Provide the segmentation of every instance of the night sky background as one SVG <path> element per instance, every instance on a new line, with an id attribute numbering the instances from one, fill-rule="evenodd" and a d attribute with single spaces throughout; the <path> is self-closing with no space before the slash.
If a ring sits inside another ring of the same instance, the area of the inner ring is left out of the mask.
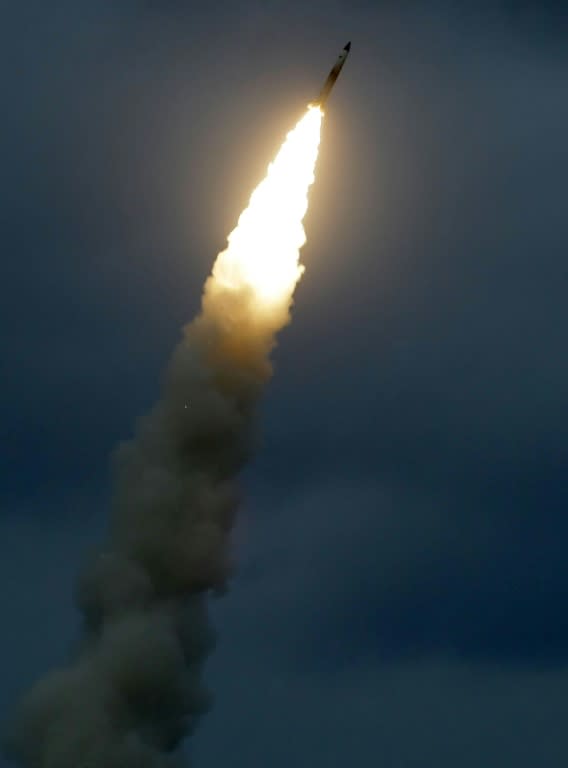
<path id="1" fill-rule="evenodd" d="M 404 768 L 559 767 L 568 765 L 568 562 L 568 367 L 566 351 L 568 320 L 568 4 L 560 1 L 401 2 L 229 2 L 38 0 L 6 4 L 1 14 L 2 83 L 0 320 L 0 584 L 0 719 L 5 720 L 21 692 L 68 654 L 79 624 L 73 601 L 74 580 L 86 553 L 102 538 L 107 521 L 110 451 L 158 397 L 161 373 L 185 323 L 198 312 L 203 282 L 267 164 L 349 38 L 353 50 L 329 102 L 302 258 L 307 270 L 296 293 L 293 317 L 274 355 L 276 372 L 262 405 L 262 450 L 242 478 L 246 496 L 234 537 L 235 574 L 228 594 L 211 602 L 219 640 L 205 671 L 215 702 L 186 748 L 199 768 L 375 767 Z"/>

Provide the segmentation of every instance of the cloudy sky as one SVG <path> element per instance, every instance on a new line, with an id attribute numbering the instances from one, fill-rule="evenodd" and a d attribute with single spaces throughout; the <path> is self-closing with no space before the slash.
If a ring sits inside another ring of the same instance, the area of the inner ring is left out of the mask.
<path id="1" fill-rule="evenodd" d="M 54 3 L 14 2 L 2 12 L 2 85 L 0 323 L 2 359 L 0 418 L 1 719 L 5 720 L 20 693 L 52 666 L 63 661 L 78 631 L 73 596 L 75 573 L 105 531 L 109 490 L 108 456 L 158 396 L 161 373 L 182 327 L 198 311 L 202 284 L 268 161 L 321 83 L 343 43 L 353 40 L 352 54 L 330 101 L 306 226 L 305 275 L 297 291 L 293 317 L 274 354 L 276 373 L 263 402 L 262 450 L 243 476 L 245 500 L 234 535 L 235 575 L 229 592 L 211 605 L 219 640 L 205 673 L 216 702 L 186 748 L 200 768 L 326 767 L 452 768 L 566 766 L 568 753 L 565 717 L 568 692 L 568 516 L 567 212 L 568 132 L 568 10 L 562 0 L 282 2 L 185 2 L 181 0 L 63 1 Z"/>

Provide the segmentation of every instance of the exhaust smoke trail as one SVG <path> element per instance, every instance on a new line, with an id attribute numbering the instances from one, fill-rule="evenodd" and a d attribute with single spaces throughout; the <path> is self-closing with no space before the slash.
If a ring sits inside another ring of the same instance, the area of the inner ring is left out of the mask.
<path id="1" fill-rule="evenodd" d="M 77 589 L 84 627 L 80 645 L 70 664 L 45 676 L 22 701 L 6 742 L 6 754 L 26 768 L 173 768 L 182 764 L 176 749 L 210 705 L 202 681 L 202 666 L 214 642 L 205 604 L 208 591 L 224 588 L 230 573 L 229 537 L 238 503 L 237 475 L 253 451 L 255 406 L 272 372 L 269 357 L 277 332 L 287 324 L 294 288 L 302 273 L 298 252 L 306 240 L 302 222 L 308 206 L 308 190 L 313 181 L 323 112 L 312 106 L 287 138 L 228 239 L 228 248 L 219 255 L 205 286 L 200 315 L 187 326 L 166 370 L 161 399 L 138 424 L 134 439 L 120 445 L 114 455 L 114 486 L 109 539 L 105 548 L 84 571 Z"/>

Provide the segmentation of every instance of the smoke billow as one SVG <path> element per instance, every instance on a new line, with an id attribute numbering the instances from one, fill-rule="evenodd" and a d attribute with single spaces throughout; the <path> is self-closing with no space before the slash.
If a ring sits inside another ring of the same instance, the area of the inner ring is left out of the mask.
<path id="1" fill-rule="evenodd" d="M 207 592 L 224 588 L 230 573 L 230 534 L 239 500 L 237 477 L 255 447 L 255 408 L 272 371 L 269 359 L 277 331 L 288 322 L 293 289 L 303 270 L 297 263 L 305 237 L 301 224 L 318 152 L 321 111 L 312 108 L 290 134 L 263 182 L 257 188 L 206 284 L 200 314 L 187 328 L 166 370 L 161 399 L 139 423 L 133 439 L 118 446 L 113 459 L 114 480 L 110 532 L 106 546 L 85 569 L 78 587 L 78 603 L 84 620 L 80 647 L 67 667 L 50 672 L 22 701 L 5 744 L 7 755 L 28 768 L 163 768 L 181 765 L 176 749 L 210 705 L 202 680 L 203 663 L 215 641 L 207 616 Z"/>

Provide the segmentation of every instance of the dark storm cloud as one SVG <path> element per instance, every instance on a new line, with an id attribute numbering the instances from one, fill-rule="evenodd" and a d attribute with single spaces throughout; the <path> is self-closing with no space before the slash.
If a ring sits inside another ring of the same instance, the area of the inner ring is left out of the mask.
<path id="1" fill-rule="evenodd" d="M 182 324 L 192 315 L 211 260 L 291 119 L 347 34 L 354 39 L 353 55 L 327 122 L 308 222 L 307 271 L 298 293 L 294 321 L 276 352 L 276 375 L 265 406 L 264 449 L 245 481 L 252 509 L 240 533 L 252 550 L 236 548 L 243 570 L 233 592 L 219 605 L 220 647 L 211 662 L 218 707 L 197 737 L 200 765 L 220 765 L 228 742 L 246 765 L 295 761 L 289 732 L 312 764 L 353 761 L 353 743 L 358 765 L 377 765 L 376 720 L 384 724 L 380 742 L 392 766 L 430 759 L 438 764 L 565 765 L 566 742 L 556 718 L 567 689 L 563 670 L 568 650 L 563 614 L 568 577 L 564 560 L 567 454 L 566 257 L 566 4 L 553 2 L 445 3 L 378 3 L 238 3 L 209 6 L 177 2 L 110 5 L 13 5 L 14 22 L 3 26 L 10 63 L 1 74 L 10 101 L 5 118 L 3 218 L 2 302 L 3 400 L 2 494 L 11 504 L 34 494 L 42 503 L 18 506 L 19 517 L 44 521 L 46 500 L 78 486 L 98 494 L 105 484 L 107 453 L 154 397 L 161 368 Z M 10 669 L 42 671 L 49 659 L 30 661 L 34 617 L 15 625 L 26 638 L 26 659 L 11 640 Z M 30 550 L 25 536 L 5 536 L 12 575 Z M 27 614 L 51 598 L 27 585 L 23 595 Z M 69 614 L 58 641 L 53 617 L 51 648 L 66 648 L 73 621 Z M 60 536 L 47 544 L 61 562 L 75 545 Z M 29 584 L 40 583 L 51 566 L 40 558 L 30 566 Z M 437 671 L 407 658 L 444 656 Z M 446 661 L 453 653 L 475 666 L 470 674 Z M 345 687 L 324 687 L 339 667 Z M 348 675 L 362 658 L 369 664 L 364 675 Z M 16 575 L 10 613 L 19 614 Z M 283 683 L 300 668 L 303 684 Z M 274 717 L 266 719 L 266 700 L 274 702 Z"/>
<path id="2" fill-rule="evenodd" d="M 565 662 L 568 645 L 561 608 L 568 586 L 562 551 L 566 503 L 565 396 L 568 373 L 563 352 L 566 322 L 564 256 L 568 240 L 564 215 L 567 115 L 562 83 L 566 72 L 486 50 L 461 56 L 456 71 L 440 74 L 433 59 L 418 83 L 407 66 L 396 84 L 376 95 L 378 145 L 356 125 L 353 141 L 363 148 L 360 166 L 335 160 L 334 175 L 343 179 L 340 219 L 332 229 L 346 233 L 344 240 L 326 255 L 327 261 L 310 265 L 311 243 L 307 246 L 308 277 L 299 292 L 296 320 L 279 355 L 280 370 L 272 392 L 290 407 L 285 417 L 269 413 L 268 444 L 259 461 L 259 476 L 280 490 L 329 483 L 330 473 L 345 478 L 348 490 L 314 506 L 314 534 L 305 545 L 307 554 L 330 545 L 330 520 L 335 520 L 338 540 L 352 524 L 366 541 L 347 542 L 340 558 L 332 545 L 329 556 L 345 574 L 344 595 L 334 592 L 320 567 L 314 571 L 314 596 L 323 581 L 330 601 L 305 623 L 314 633 L 312 652 L 303 671 L 324 660 L 328 670 L 353 652 L 380 656 L 454 650 L 467 658 L 542 664 Z M 353 221 L 369 232 L 372 206 L 365 221 L 360 193 L 352 194 L 353 178 L 364 186 L 367 175 L 377 180 L 376 252 L 366 255 Z M 372 477 L 378 488 L 394 488 L 394 500 L 386 505 L 380 492 L 360 501 L 349 480 L 363 484 Z M 325 287 L 332 295 L 322 310 L 317 280 L 341 274 L 341 285 Z M 316 220 L 311 231 L 325 250 L 325 238 Z M 303 527 L 311 506 L 291 515 Z M 326 141 L 318 180 L 325 186 Z M 522 84 L 515 81 L 517 67 L 528 68 Z M 385 515 L 397 522 L 393 529 L 383 530 Z M 289 541 L 291 575 L 297 552 Z M 295 384 L 292 371 L 301 366 L 303 378 Z M 333 348 L 323 343 L 333 328 Z M 298 580 L 305 586 L 308 576 L 304 570 Z M 385 569 L 393 576 L 383 585 Z"/>
<path id="3" fill-rule="evenodd" d="M 456 2 L 456 0 L 409 0 L 402 9 L 394 0 L 380 0 L 374 3 L 366 2 L 366 0 L 357 0 L 354 4 L 355 8 L 373 10 L 383 8 L 403 12 L 408 10 L 412 11 L 417 9 L 435 11 L 442 10 L 449 14 L 466 18 L 484 17 L 489 21 L 499 15 L 510 21 L 530 22 L 538 20 L 553 21 L 566 16 L 568 12 L 564 0 L 475 0 Z"/>
<path id="4" fill-rule="evenodd" d="M 568 9 L 564 0 L 544 0 L 540 2 L 537 0 L 501 0 L 501 6 L 506 14 L 514 21 L 521 23 L 525 23 L 529 25 L 540 22 L 549 23 L 558 33 L 562 34 L 563 30 L 555 26 L 557 22 L 565 21 L 568 14 Z"/>
<path id="5" fill-rule="evenodd" d="M 351 762 L 363 768 L 376 766 L 378 760 L 395 766 L 424 765 L 462 766 L 471 768 L 494 762 L 507 767 L 543 764 L 561 768 L 568 755 L 568 747 L 562 721 L 563 703 L 567 683 L 565 670 L 551 674 L 529 672 L 515 675 L 492 667 L 472 668 L 454 661 L 435 660 L 388 666 L 357 664 L 315 686 L 305 676 L 284 675 L 281 669 L 275 672 L 273 658 L 260 655 L 259 648 L 255 659 L 247 659 L 239 677 L 227 688 L 227 697 L 196 737 L 195 758 L 205 768 L 221 765 L 230 742 L 236 767 L 268 763 L 281 768 L 305 760 L 314 765 L 339 767 Z M 261 694 L 244 683 L 260 667 L 264 686 Z M 226 727 L 224 744 L 214 738 L 222 724 Z M 266 703 L 271 707 L 271 717 L 266 717 Z M 226 667 L 215 671 L 221 677 Z M 257 728 L 261 718 L 264 728 Z"/>
<path id="6" fill-rule="evenodd" d="M 274 638 L 278 648 L 295 649 L 304 674 L 325 674 L 360 657 L 382 660 L 433 653 L 457 653 L 461 659 L 525 666 L 548 666 L 566 663 L 568 641 L 562 609 L 568 584 L 562 547 L 568 533 L 563 521 L 566 497 L 560 470 L 554 477 L 549 468 L 546 475 L 508 478 L 512 488 L 480 488 L 466 479 L 459 490 L 448 487 L 427 490 L 410 482 L 408 473 L 397 482 L 385 476 L 348 486 L 328 482 L 329 490 L 305 489 L 294 500 L 275 510 L 275 518 L 263 523 L 261 509 L 248 524 L 242 578 L 268 600 L 268 594 L 278 594 L 278 610 L 296 614 L 301 631 L 279 625 Z M 272 615 L 267 607 L 265 615 L 270 623 Z M 296 523 L 288 533 L 290 518 Z M 258 538 L 250 532 L 259 528 Z"/>
<path id="7" fill-rule="evenodd" d="M 213 685 L 225 693 L 197 736 L 192 751 L 200 764 L 215 766 L 222 758 L 223 748 L 210 744 L 224 724 L 225 745 L 230 742 L 238 766 L 269 761 L 284 766 L 302 758 L 319 765 L 343 765 L 351 759 L 358 765 L 376 765 L 378 754 L 393 765 L 426 764 L 478 766 L 493 760 L 504 766 L 534 765 L 535 761 L 560 767 L 564 762 L 568 745 L 562 725 L 562 703 L 567 687 L 565 664 L 551 668 L 505 664 L 502 659 L 465 659 L 456 647 L 429 654 L 421 643 L 403 660 L 393 660 L 381 643 L 391 630 L 385 622 L 367 647 L 357 647 L 356 638 L 370 613 L 351 586 L 354 578 L 362 585 L 361 575 L 376 579 L 375 595 L 410 593 L 420 581 L 429 579 L 430 563 L 453 540 L 455 532 L 469 524 L 472 535 L 454 543 L 453 557 L 463 560 L 465 570 L 477 561 L 476 549 L 485 555 L 488 547 L 483 538 L 487 531 L 432 500 L 429 508 L 405 488 L 398 494 L 391 490 L 331 487 L 327 491 L 315 490 L 267 517 L 265 504 L 245 517 L 239 537 L 239 557 L 251 566 L 231 591 L 231 601 L 217 607 L 220 644 L 208 670 Z M 346 605 L 353 608 L 342 624 L 321 620 Z M 262 679 L 262 693 L 249 685 L 252 676 Z M 483 627 L 483 607 L 471 616 Z M 412 613 L 403 614 L 403 600 L 399 620 L 412 621 Z M 312 645 L 312 630 L 317 627 L 321 632 Z M 247 558 L 261 558 L 255 567 Z M 259 732 L 257 725 L 260 717 L 265 725 Z M 306 659 L 307 646 L 313 653 Z"/>

